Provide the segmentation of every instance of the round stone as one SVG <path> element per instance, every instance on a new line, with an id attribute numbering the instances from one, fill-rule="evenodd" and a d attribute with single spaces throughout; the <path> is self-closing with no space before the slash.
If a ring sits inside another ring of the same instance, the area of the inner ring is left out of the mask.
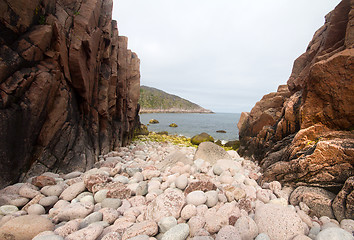
<path id="1" fill-rule="evenodd" d="M 332 228 L 327 228 L 319 233 L 316 237 L 316 240 L 352 240 L 354 239 L 353 235 L 346 231 L 340 228 L 336 227 L 330 227 Z"/>
<path id="2" fill-rule="evenodd" d="M 56 209 L 57 209 L 61 208 L 65 206 L 67 206 L 71 203 L 69 202 L 64 200 L 60 200 L 52 207 Z"/>
<path id="3" fill-rule="evenodd" d="M 113 178 L 113 182 L 120 182 L 124 184 L 128 184 L 129 182 L 129 178 L 125 176 L 121 175 L 119 175 Z"/>
<path id="4" fill-rule="evenodd" d="M 191 192 L 187 195 L 186 200 L 187 204 L 192 204 L 196 206 L 204 204 L 207 200 L 207 198 L 204 192 L 202 191 L 195 191 Z"/>
<path id="5" fill-rule="evenodd" d="M 189 233 L 189 225 L 185 223 L 181 223 L 173 227 L 166 232 L 165 233 L 162 238 L 162 240 L 184 240 L 188 237 Z"/>
<path id="6" fill-rule="evenodd" d="M 305 235 L 298 235 L 291 240 L 313 240 L 311 238 Z"/>
<path id="7" fill-rule="evenodd" d="M 241 184 L 242 183 L 243 183 L 246 178 L 245 175 L 244 175 L 240 173 L 236 173 L 234 176 L 234 181 L 236 181 L 236 182 Z"/>
<path id="8" fill-rule="evenodd" d="M 165 233 L 166 232 L 171 228 L 177 225 L 177 220 L 172 216 L 168 216 L 170 217 L 165 217 L 161 219 L 158 223 L 159 228 L 161 233 Z"/>
<path id="9" fill-rule="evenodd" d="M 58 196 L 59 198 L 60 194 L 64 191 L 64 185 L 56 184 L 58 185 L 54 185 L 44 186 L 40 191 L 40 192 L 47 196 Z"/>
<path id="10" fill-rule="evenodd" d="M 343 219 L 340 223 L 341 228 L 349 232 L 354 232 L 354 220 L 352 219 Z"/>
<path id="11" fill-rule="evenodd" d="M 207 198 L 206 204 L 209 208 L 213 207 L 217 204 L 219 200 L 218 197 L 218 193 L 215 191 L 209 191 L 205 193 L 205 194 Z"/>
<path id="12" fill-rule="evenodd" d="M 59 198 L 56 196 L 47 196 L 49 197 L 45 197 L 41 199 L 40 198 L 39 204 L 45 207 L 53 206 L 57 201 L 58 203 Z"/>
<path id="13" fill-rule="evenodd" d="M 97 191 L 94 196 L 94 199 L 96 203 L 101 203 L 106 197 L 109 190 L 107 189 L 103 189 L 98 191 Z"/>
<path id="14" fill-rule="evenodd" d="M 140 235 L 127 239 L 130 240 L 148 240 L 151 238 L 147 235 Z"/>
<path id="15" fill-rule="evenodd" d="M 236 221 L 235 226 L 235 227 L 240 234 L 241 238 L 244 239 L 254 239 L 258 234 L 258 229 L 257 225 L 252 218 L 251 218 L 247 216 L 242 216 Z"/>
<path id="16" fill-rule="evenodd" d="M 184 174 L 176 178 L 175 183 L 176 187 L 182 190 L 183 190 L 187 187 L 188 183 L 188 179 L 186 175 Z"/>
<path id="17" fill-rule="evenodd" d="M 69 201 L 73 200 L 75 198 L 86 189 L 86 186 L 84 182 L 82 181 L 73 184 L 67 188 L 61 193 L 60 198 L 61 199 Z"/>
<path id="18" fill-rule="evenodd" d="M 94 197 L 91 195 L 85 195 L 87 196 L 83 196 L 79 201 L 82 203 L 90 203 L 94 204 Z"/>
<path id="19" fill-rule="evenodd" d="M 90 214 L 84 218 L 80 224 L 80 228 L 82 228 L 86 227 L 92 223 L 93 223 L 97 222 L 102 221 L 103 217 L 103 214 L 100 212 L 94 212 Z"/>
<path id="20" fill-rule="evenodd" d="M 144 221 L 142 222 L 136 223 L 127 229 L 124 233 L 122 237 L 122 239 L 127 239 L 140 235 L 144 235 L 153 236 L 157 234 L 158 232 L 158 225 L 154 222 L 156 221 Z"/>
<path id="21" fill-rule="evenodd" d="M 116 209 L 110 208 L 103 208 L 98 211 L 103 214 L 103 218 L 102 220 L 110 224 L 113 224 L 115 220 L 119 217 L 119 213 Z"/>
<path id="22" fill-rule="evenodd" d="M 252 239 L 250 238 L 241 238 L 240 234 L 237 229 L 233 226 L 229 225 L 225 225 L 227 226 L 222 227 L 216 236 L 215 240 L 237 240 L 248 239 Z"/>
<path id="23" fill-rule="evenodd" d="M 254 239 L 257 240 L 271 240 L 267 234 L 265 233 L 261 233 Z"/>
<path id="24" fill-rule="evenodd" d="M 276 181 L 274 181 L 270 183 L 269 184 L 270 191 L 271 190 L 274 192 L 281 190 L 282 187 L 280 182 Z"/>
<path id="25" fill-rule="evenodd" d="M 19 211 L 18 207 L 17 207 L 13 205 L 4 205 L 0 207 L 0 215 L 6 215 L 11 214 L 15 212 Z"/>
<path id="26" fill-rule="evenodd" d="M 72 204 L 66 206 L 59 209 L 56 216 L 55 217 L 56 220 L 61 221 L 67 221 L 80 218 L 84 218 L 94 211 L 94 204 L 84 203 L 77 202 L 79 203 L 70 203 Z"/>
<path id="27" fill-rule="evenodd" d="M 34 204 L 30 206 L 29 206 L 27 210 L 28 214 L 31 215 L 40 215 L 45 214 L 45 209 L 42 205 L 38 204 Z"/>
<path id="28" fill-rule="evenodd" d="M 216 175 L 220 176 L 223 172 L 224 171 L 222 167 L 221 166 L 216 164 L 216 165 L 213 166 L 213 173 Z"/>
<path id="29" fill-rule="evenodd" d="M 235 188 L 234 192 L 233 190 L 234 198 L 235 200 L 239 201 L 239 200 L 244 198 L 246 197 L 246 193 L 244 189 L 240 188 Z"/>
<path id="30" fill-rule="evenodd" d="M 195 205 L 190 204 L 186 205 L 182 210 L 181 213 L 181 217 L 185 220 L 189 220 L 189 219 L 197 214 L 197 210 Z"/>
<path id="31" fill-rule="evenodd" d="M 115 209 L 119 208 L 122 204 L 122 201 L 120 199 L 112 198 L 105 198 L 101 203 L 102 208 L 111 208 Z"/>
<path id="32" fill-rule="evenodd" d="M 80 176 L 84 173 L 78 171 L 74 171 L 74 172 L 69 173 L 63 176 L 65 177 L 63 177 L 65 180 L 75 178 Z"/>
<path id="33" fill-rule="evenodd" d="M 53 234 L 55 233 L 47 232 L 43 232 L 48 234 L 40 234 L 31 240 L 63 240 L 65 239 L 61 236 Z"/>
<path id="34" fill-rule="evenodd" d="M 136 191 L 136 195 L 138 195 L 145 196 L 148 192 L 148 183 L 145 181 L 143 181 L 139 183 L 137 187 L 135 193 Z"/>
<path id="35" fill-rule="evenodd" d="M 67 240 L 80 240 L 93 239 L 97 239 L 99 236 L 103 231 L 103 226 L 97 223 L 94 223 L 90 225 L 89 226 L 72 233 L 65 238 Z"/>
<path id="36" fill-rule="evenodd" d="M 40 193 L 37 189 L 38 189 L 38 188 L 31 184 L 24 184 L 19 190 L 19 194 L 20 196 L 32 199 L 33 198 Z"/>

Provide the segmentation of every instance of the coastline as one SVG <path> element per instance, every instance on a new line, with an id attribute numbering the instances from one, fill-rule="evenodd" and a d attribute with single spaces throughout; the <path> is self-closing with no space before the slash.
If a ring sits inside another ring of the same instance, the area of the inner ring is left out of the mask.
<path id="1" fill-rule="evenodd" d="M 163 110 L 159 109 L 140 109 L 139 114 L 150 113 L 199 113 L 208 114 L 212 114 L 216 113 L 210 110 L 205 109 L 197 110 L 192 110 L 174 109 L 167 109 Z"/>

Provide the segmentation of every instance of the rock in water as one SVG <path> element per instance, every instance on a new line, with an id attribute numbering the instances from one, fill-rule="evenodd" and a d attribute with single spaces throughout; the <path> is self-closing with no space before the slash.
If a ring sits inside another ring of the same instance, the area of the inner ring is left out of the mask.
<path id="1" fill-rule="evenodd" d="M 155 119 L 153 119 L 149 120 L 149 123 L 152 124 L 158 124 L 159 122 L 159 121 Z"/>
<path id="2" fill-rule="evenodd" d="M 98 0 L 79 1 L 75 0 L 66 5 L 59 1 L 30 1 L 25 4 L 19 0 L 15 0 L 1 3 L 0 25 L 6 33 L 0 36 L 0 63 L 1 69 L 0 78 L 1 100 L 0 115 L 0 149 L 1 157 L 0 168 L 3 172 L 0 176 L 0 186 L 4 186 L 16 181 L 24 172 L 31 176 L 52 170 L 67 172 L 75 170 L 83 171 L 92 167 L 99 154 L 104 154 L 125 144 L 132 138 L 135 127 L 139 125 L 138 114 L 138 103 L 140 83 L 139 59 L 135 53 L 127 49 L 127 37 L 118 36 L 117 22 L 112 20 L 112 1 Z"/>
<path id="3" fill-rule="evenodd" d="M 35 236 L 41 232 L 48 231 L 54 231 L 54 224 L 47 218 L 42 216 L 34 215 L 27 215 L 23 216 L 17 217 L 7 222 L 0 227 L 0 239 L 28 240 L 32 240 Z"/>
<path id="4" fill-rule="evenodd" d="M 203 133 L 196 135 L 191 138 L 191 143 L 195 145 L 198 145 L 203 142 L 214 142 L 214 138 L 208 134 L 204 132 Z"/>

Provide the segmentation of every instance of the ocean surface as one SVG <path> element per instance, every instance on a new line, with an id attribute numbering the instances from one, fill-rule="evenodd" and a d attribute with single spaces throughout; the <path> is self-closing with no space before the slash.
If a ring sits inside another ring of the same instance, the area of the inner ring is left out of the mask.
<path id="1" fill-rule="evenodd" d="M 151 119 L 155 119 L 159 121 L 159 124 L 149 124 L 148 130 L 154 132 L 167 131 L 170 135 L 174 134 L 181 135 L 188 137 L 192 137 L 203 132 L 205 132 L 212 136 L 215 139 L 223 140 L 227 141 L 234 140 L 239 140 L 237 124 L 239 120 L 241 114 L 237 113 L 217 113 L 211 114 L 189 113 L 145 113 L 140 115 L 140 119 L 141 123 L 147 125 Z M 175 123 L 179 126 L 176 128 L 168 127 L 171 123 Z M 217 133 L 218 130 L 223 130 L 227 133 Z"/>

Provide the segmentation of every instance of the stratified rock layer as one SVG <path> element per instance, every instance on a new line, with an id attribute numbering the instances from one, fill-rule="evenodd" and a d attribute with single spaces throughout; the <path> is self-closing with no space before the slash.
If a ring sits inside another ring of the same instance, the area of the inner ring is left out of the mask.
<path id="1" fill-rule="evenodd" d="M 127 49 L 127 37 L 118 36 L 117 22 L 112 20 L 112 0 L 89 0 L 85 1 L 49 0 L 42 1 L 38 0 L 28 1 L 17 0 L 11 1 L 0 0 L 0 156 L 0 187 L 19 180 L 20 175 L 28 176 L 49 170 L 65 172 L 76 170 L 83 171 L 92 167 L 98 156 L 127 143 L 131 138 L 135 127 L 138 123 L 138 104 L 140 80 L 139 66 L 140 62 L 136 54 Z"/>
<path id="2" fill-rule="evenodd" d="M 266 95 L 255 106 L 250 113 L 244 113 L 239 123 L 241 147 L 239 152 L 244 156 L 249 156 L 259 161 L 264 173 L 261 180 L 268 181 L 276 180 L 286 183 L 296 185 L 306 185 L 322 187 L 338 192 L 348 178 L 354 175 L 354 56 L 354 0 L 343 0 L 332 12 L 327 15 L 325 24 L 316 32 L 305 53 L 294 62 L 293 71 L 286 85 L 280 86 L 277 92 Z"/>

